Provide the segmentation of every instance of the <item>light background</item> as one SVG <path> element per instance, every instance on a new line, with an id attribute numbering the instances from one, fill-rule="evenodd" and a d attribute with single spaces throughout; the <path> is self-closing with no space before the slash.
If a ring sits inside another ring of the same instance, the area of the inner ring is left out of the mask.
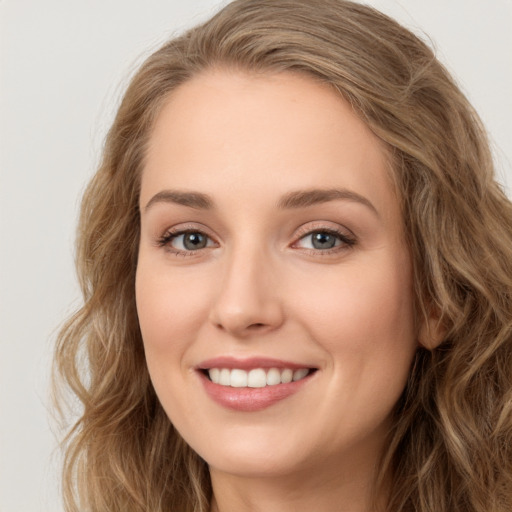
<path id="1" fill-rule="evenodd" d="M 218 0 L 0 0 L 0 512 L 61 512 L 58 490 L 58 457 L 55 453 L 56 443 L 49 424 L 48 378 L 52 347 L 57 327 L 80 301 L 73 268 L 74 229 L 81 192 L 99 160 L 102 141 L 127 80 L 145 54 L 172 35 L 208 17 L 219 4 Z M 510 190 L 512 182 L 512 0 L 370 0 L 366 2 L 390 14 L 417 33 L 429 35 L 442 61 L 448 66 L 481 115 L 493 140 L 500 181 Z"/>

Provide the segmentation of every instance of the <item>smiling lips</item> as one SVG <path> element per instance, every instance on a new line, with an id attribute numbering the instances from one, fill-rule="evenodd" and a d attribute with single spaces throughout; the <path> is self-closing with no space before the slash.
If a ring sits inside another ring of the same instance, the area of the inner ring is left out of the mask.
<path id="1" fill-rule="evenodd" d="M 308 375 L 310 371 L 307 367 L 295 370 L 288 368 L 283 369 L 271 368 L 267 370 L 263 368 L 257 368 L 247 371 L 242 369 L 216 368 L 212 368 L 208 370 L 208 374 L 211 381 L 216 384 L 238 388 L 242 388 L 246 387 L 253 388 L 259 388 L 294 382 L 302 379 Z"/>
<path id="2" fill-rule="evenodd" d="M 316 372 L 316 368 L 308 368 L 297 364 L 265 359 L 235 360 L 228 358 L 219 358 L 212 360 L 206 361 L 198 368 L 205 391 L 213 401 L 225 408 L 238 411 L 249 412 L 262 410 L 296 393 L 311 377 Z"/>

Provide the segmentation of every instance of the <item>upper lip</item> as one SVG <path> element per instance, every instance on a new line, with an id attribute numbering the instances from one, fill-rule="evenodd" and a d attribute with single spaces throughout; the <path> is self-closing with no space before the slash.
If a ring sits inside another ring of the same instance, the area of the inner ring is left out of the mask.
<path id="1" fill-rule="evenodd" d="M 313 368 L 311 365 L 265 357 L 238 358 L 230 356 L 220 356 L 203 361 L 197 365 L 197 370 L 207 370 L 213 368 L 241 369 L 248 370 L 258 368 L 274 368 L 283 369 L 287 368 L 292 369 Z"/>

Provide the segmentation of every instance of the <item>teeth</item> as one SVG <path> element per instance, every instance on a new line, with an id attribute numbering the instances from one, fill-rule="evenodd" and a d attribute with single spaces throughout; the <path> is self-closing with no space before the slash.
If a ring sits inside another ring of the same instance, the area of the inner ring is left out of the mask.
<path id="1" fill-rule="evenodd" d="M 241 369 L 212 368 L 208 370 L 209 378 L 216 384 L 240 388 L 243 387 L 258 388 L 293 382 L 303 379 L 309 374 L 309 369 L 305 368 L 296 370 L 271 368 L 267 370 L 260 368 L 253 369 L 248 372 Z"/>
<path id="2" fill-rule="evenodd" d="M 300 370 L 296 370 L 293 374 L 293 381 L 297 381 L 303 379 L 308 373 L 308 369 L 298 369 Z"/>
<path id="3" fill-rule="evenodd" d="M 247 383 L 248 387 L 257 388 L 264 387 L 267 385 L 266 378 L 266 372 L 262 369 L 252 369 L 248 374 Z"/>
<path id="4" fill-rule="evenodd" d="M 281 382 L 284 383 L 288 383 L 292 381 L 293 379 L 293 371 L 290 369 L 286 369 L 281 372 Z"/>
<path id="5" fill-rule="evenodd" d="M 230 371 L 229 369 L 222 369 L 221 371 L 220 369 L 219 379 L 218 383 L 225 386 L 230 386 L 231 382 Z M 211 374 L 210 377 L 211 379 Z"/>
<path id="6" fill-rule="evenodd" d="M 274 368 L 272 368 L 268 370 L 266 377 L 266 384 L 270 386 L 280 384 L 281 382 L 281 373 L 278 369 Z"/>
<path id="7" fill-rule="evenodd" d="M 231 369 L 231 374 L 230 383 L 231 387 L 247 387 L 248 375 L 246 371 L 238 369 L 233 369 L 232 371 Z"/>
<path id="8" fill-rule="evenodd" d="M 217 368 L 211 368 L 213 369 L 209 370 L 209 375 L 211 380 L 216 383 L 220 383 L 220 370 Z"/>

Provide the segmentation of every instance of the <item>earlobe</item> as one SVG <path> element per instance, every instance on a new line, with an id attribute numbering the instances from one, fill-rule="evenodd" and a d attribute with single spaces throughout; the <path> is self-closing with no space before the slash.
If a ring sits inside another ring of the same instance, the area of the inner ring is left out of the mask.
<path id="1" fill-rule="evenodd" d="M 418 342 L 420 345 L 428 350 L 433 350 L 439 346 L 444 341 L 446 334 L 446 329 L 442 321 L 442 319 L 439 315 L 431 314 L 428 317 L 423 319 L 419 328 L 418 335 Z"/>

